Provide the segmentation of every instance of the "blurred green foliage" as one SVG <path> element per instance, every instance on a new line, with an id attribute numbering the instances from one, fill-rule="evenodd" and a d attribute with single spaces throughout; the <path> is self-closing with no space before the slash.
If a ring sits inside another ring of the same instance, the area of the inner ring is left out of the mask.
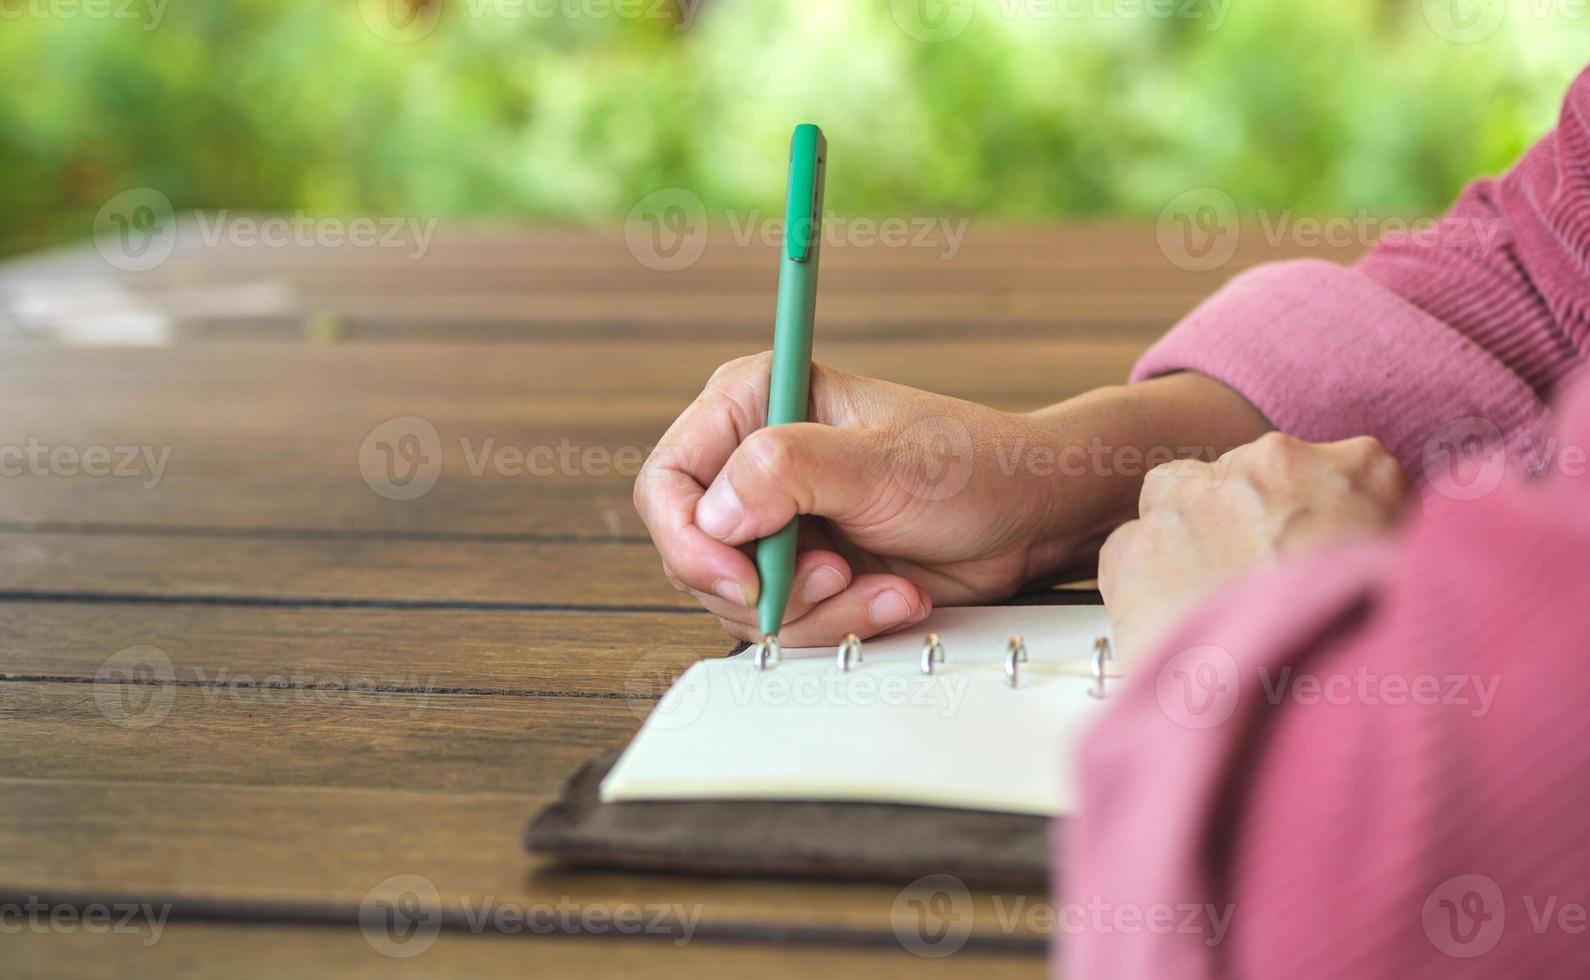
<path id="1" fill-rule="evenodd" d="M 87 236 L 96 210 L 116 192 L 143 185 L 163 190 L 178 207 L 614 222 L 657 187 L 688 186 L 715 212 L 779 207 L 786 142 L 794 121 L 822 123 L 831 143 L 829 206 L 842 214 L 974 214 L 1021 222 L 1104 216 L 1152 217 L 1179 191 L 1207 184 L 1227 190 L 1244 210 L 1289 208 L 1315 214 L 1437 212 L 1470 176 L 1502 169 L 1552 123 L 1563 91 L 1590 50 L 1590 24 L 1537 4 L 1513 3 L 1506 20 L 1484 39 L 1456 43 L 1433 28 L 1429 9 L 1454 0 L 1177 0 L 1168 6 L 1137 0 L 975 0 L 963 28 L 944 40 L 925 42 L 907 32 L 961 8 L 944 0 L 640 0 L 419 0 L 229 0 L 0 0 L 0 252 Z"/>

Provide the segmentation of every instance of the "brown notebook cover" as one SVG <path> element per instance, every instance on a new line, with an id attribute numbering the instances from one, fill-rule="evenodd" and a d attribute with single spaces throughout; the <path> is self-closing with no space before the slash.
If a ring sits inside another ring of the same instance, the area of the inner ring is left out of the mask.
<path id="1" fill-rule="evenodd" d="M 621 753 L 615 748 L 592 760 L 569 781 L 560 798 L 535 817 L 526 834 L 527 848 L 571 866 L 728 875 L 808 877 L 905 883 L 934 872 L 951 874 L 973 886 L 1031 892 L 1047 890 L 1050 820 L 1043 817 L 892 804 L 734 801 L 600 802 L 598 785 Z"/>

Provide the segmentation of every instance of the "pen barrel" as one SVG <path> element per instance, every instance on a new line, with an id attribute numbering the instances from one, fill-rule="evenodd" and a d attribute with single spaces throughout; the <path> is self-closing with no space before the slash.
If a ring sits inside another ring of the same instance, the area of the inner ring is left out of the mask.
<path id="1" fill-rule="evenodd" d="M 781 264 L 781 278 L 775 324 L 775 343 L 770 378 L 767 425 L 777 425 L 807 421 L 810 390 L 812 325 L 817 277 L 817 257 L 815 248 L 806 261 L 798 262 L 785 257 Z M 758 542 L 756 560 L 761 587 L 757 605 L 760 633 L 778 633 L 791 592 L 799 521 L 796 517 L 775 534 Z"/>
<path id="2" fill-rule="evenodd" d="M 792 519 L 776 533 L 758 542 L 755 559 L 761 584 L 761 590 L 758 600 L 758 618 L 760 635 L 778 634 L 793 586 L 793 574 L 799 521 L 798 517 Z"/>
<path id="3" fill-rule="evenodd" d="M 818 250 L 814 249 L 806 261 L 796 261 L 786 257 L 782 260 L 775 324 L 774 350 L 770 378 L 767 425 L 775 425 L 806 421 L 809 401 L 814 308 L 817 279 Z"/>

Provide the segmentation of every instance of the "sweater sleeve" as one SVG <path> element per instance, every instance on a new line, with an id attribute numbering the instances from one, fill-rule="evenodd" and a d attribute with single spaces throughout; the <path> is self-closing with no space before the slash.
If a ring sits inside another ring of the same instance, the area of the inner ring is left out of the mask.
<path id="1" fill-rule="evenodd" d="M 1065 976 L 1568 977 L 1583 975 L 1583 908 L 1590 907 L 1590 838 L 1583 833 L 1583 815 L 1590 806 L 1590 673 L 1584 658 L 1590 647 L 1590 487 L 1585 448 L 1590 442 L 1590 383 L 1568 405 L 1548 474 L 1532 481 L 1517 474 L 1472 500 L 1437 497 L 1399 538 L 1328 554 L 1239 586 L 1196 615 L 1131 682 L 1084 750 L 1081 815 L 1064 833 L 1060 908 L 1100 909 L 1058 939 Z"/>
<path id="2" fill-rule="evenodd" d="M 1542 466 L 1541 441 L 1550 424 L 1546 404 L 1584 358 L 1590 310 L 1590 78 L 1589 68 L 1574 81 L 1563 104 L 1558 129 L 1532 147 L 1505 176 L 1472 183 L 1442 220 L 1388 235 L 1353 269 L 1313 259 L 1268 264 L 1240 274 L 1185 318 L 1143 357 L 1133 371 L 1133 381 L 1184 370 L 1201 372 L 1240 391 L 1281 430 L 1315 442 L 1368 434 L 1378 437 L 1416 479 L 1453 427 L 1494 438 L 1527 470 Z"/>

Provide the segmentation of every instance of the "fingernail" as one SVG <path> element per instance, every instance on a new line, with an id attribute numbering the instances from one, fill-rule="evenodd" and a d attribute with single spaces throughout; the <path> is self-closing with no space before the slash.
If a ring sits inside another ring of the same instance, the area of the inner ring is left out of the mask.
<path id="1" fill-rule="evenodd" d="M 870 606 L 870 615 L 875 625 L 882 626 L 894 625 L 906 619 L 911 614 L 912 606 L 903 594 L 894 590 L 888 590 L 875 597 Z"/>
<path id="2" fill-rule="evenodd" d="M 806 602 L 814 604 L 838 594 L 845 586 L 844 576 L 830 565 L 820 565 L 807 577 L 802 590 L 802 597 Z"/>
<path id="3" fill-rule="evenodd" d="M 743 588 L 733 580 L 727 579 L 720 579 L 714 583 L 713 588 L 714 593 L 727 601 L 746 606 L 750 605 Z"/>
<path id="4" fill-rule="evenodd" d="M 716 538 L 725 538 L 738 526 L 743 517 L 743 508 L 731 484 L 724 478 L 713 483 L 698 503 L 696 510 L 696 520 L 699 527 L 706 533 Z"/>

